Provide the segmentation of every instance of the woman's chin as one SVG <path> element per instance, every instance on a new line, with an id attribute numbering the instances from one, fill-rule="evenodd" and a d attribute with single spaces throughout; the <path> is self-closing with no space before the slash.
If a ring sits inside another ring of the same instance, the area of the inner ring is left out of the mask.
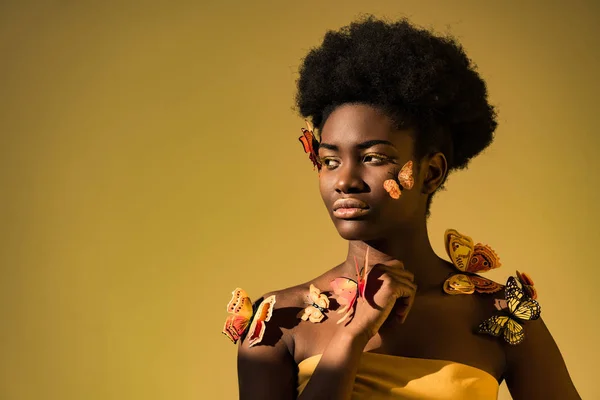
<path id="1" fill-rule="evenodd" d="M 364 220 L 343 220 L 341 221 L 337 221 L 336 228 L 340 236 L 345 240 L 360 241 L 372 240 L 379 236 L 374 228 L 373 224 Z"/>

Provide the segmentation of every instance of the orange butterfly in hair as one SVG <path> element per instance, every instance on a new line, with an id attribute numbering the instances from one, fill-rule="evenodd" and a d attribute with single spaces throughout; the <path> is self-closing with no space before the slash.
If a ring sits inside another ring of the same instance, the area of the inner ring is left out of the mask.
<path id="1" fill-rule="evenodd" d="M 345 314 L 341 319 L 337 321 L 338 325 L 347 319 L 352 317 L 354 312 L 354 306 L 358 297 L 364 297 L 368 272 L 368 260 L 369 248 L 367 247 L 364 266 L 360 272 L 359 270 L 358 263 L 354 257 L 357 277 L 357 281 L 345 277 L 337 278 L 331 281 L 330 284 L 334 293 L 337 297 L 337 301 L 343 307 L 336 312 Z"/>
<path id="2" fill-rule="evenodd" d="M 495 293 L 502 289 L 504 286 L 489 279 L 481 277 L 475 274 L 501 267 L 498 255 L 488 246 L 480 243 L 474 244 L 473 240 L 469 237 L 461 234 L 452 228 L 445 231 L 445 248 L 454 266 L 463 273 L 453 275 L 444 282 L 443 288 L 446 293 L 451 294 L 471 294 L 475 292 L 482 293 Z"/>
<path id="3" fill-rule="evenodd" d="M 308 128 L 301 128 L 303 135 L 299 137 L 299 139 L 303 146 L 305 152 L 309 154 L 309 158 L 312 162 L 314 166 L 316 166 L 319 172 L 321 171 L 322 165 L 320 161 L 316 150 L 318 147 L 318 142 L 315 137 L 313 133 L 313 127 L 309 121 L 305 120 Z"/>
<path id="4" fill-rule="evenodd" d="M 232 293 L 232 298 L 227 306 L 227 311 L 231 314 L 226 320 L 222 333 L 226 335 L 234 344 L 239 340 L 249 326 L 248 335 L 249 348 L 261 342 L 266 329 L 266 323 L 270 320 L 276 300 L 274 295 L 268 297 L 262 301 L 255 314 L 253 308 L 252 303 L 246 292 L 240 288 L 236 288 Z"/>

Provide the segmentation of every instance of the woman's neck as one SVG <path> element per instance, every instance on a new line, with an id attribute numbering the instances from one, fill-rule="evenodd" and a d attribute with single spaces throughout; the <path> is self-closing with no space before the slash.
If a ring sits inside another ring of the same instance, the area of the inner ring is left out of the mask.
<path id="1" fill-rule="evenodd" d="M 369 246 L 369 268 L 378 263 L 395 259 L 401 261 L 406 269 L 414 274 L 416 283 L 422 292 L 434 288 L 439 288 L 452 270 L 449 263 L 437 256 L 430 243 L 426 226 L 419 229 L 395 232 L 384 239 L 369 241 L 349 241 L 347 258 L 344 264 L 343 268 L 352 278 L 355 274 L 355 256 L 360 269 L 364 266 L 366 250 Z"/>

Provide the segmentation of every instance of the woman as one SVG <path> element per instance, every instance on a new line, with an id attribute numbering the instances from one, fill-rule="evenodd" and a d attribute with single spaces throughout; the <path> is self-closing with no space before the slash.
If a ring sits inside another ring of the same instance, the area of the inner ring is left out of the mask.
<path id="1" fill-rule="evenodd" d="M 460 46 L 452 38 L 438 37 L 407 22 L 386 23 L 369 16 L 336 32 L 328 32 L 321 47 L 311 50 L 300 69 L 297 102 L 302 117 L 310 118 L 321 138 L 317 143 L 306 131 L 303 141 L 319 171 L 320 193 L 340 237 L 350 241 L 346 261 L 308 282 L 263 296 L 276 302 L 259 345 L 246 336 L 239 347 L 238 368 L 241 399 L 312 399 L 497 398 L 498 385 L 505 379 L 514 399 L 579 399 L 558 349 L 538 313 L 525 324 L 526 339 L 515 345 L 490 335 L 474 333 L 473 329 L 494 314 L 495 298 L 511 297 L 502 290 L 495 295 L 481 294 L 450 296 L 440 288 L 457 267 L 437 256 L 429 243 L 426 223 L 433 194 L 442 188 L 449 172 L 462 168 L 492 142 L 496 124 L 494 108 L 488 104 L 486 87 Z M 353 287 L 342 287 L 347 277 L 358 283 Z M 357 264 L 366 265 L 357 277 Z M 358 297 L 353 305 L 348 290 Z M 361 273 L 367 277 L 363 291 Z M 312 318 L 310 312 L 327 317 Z M 490 323 L 487 334 L 495 328 Z"/>

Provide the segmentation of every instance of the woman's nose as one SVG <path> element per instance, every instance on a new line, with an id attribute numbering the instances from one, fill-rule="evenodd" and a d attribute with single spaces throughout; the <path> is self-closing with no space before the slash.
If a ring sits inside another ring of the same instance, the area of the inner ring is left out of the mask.
<path id="1" fill-rule="evenodd" d="M 362 178 L 358 167 L 353 165 L 346 164 L 337 169 L 337 174 L 336 179 L 335 190 L 339 193 L 353 193 L 362 192 L 365 190 L 366 184 Z"/>

